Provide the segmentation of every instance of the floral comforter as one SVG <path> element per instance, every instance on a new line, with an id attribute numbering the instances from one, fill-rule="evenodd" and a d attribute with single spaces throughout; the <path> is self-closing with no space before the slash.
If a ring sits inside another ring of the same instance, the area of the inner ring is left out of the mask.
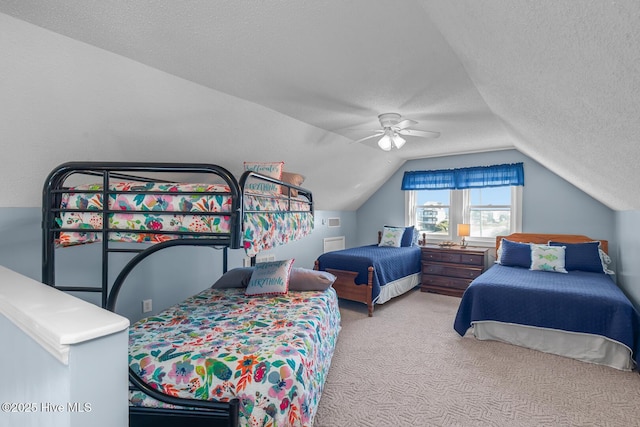
<path id="1" fill-rule="evenodd" d="M 111 184 L 111 190 L 125 193 L 110 194 L 108 209 L 122 212 L 108 214 L 108 227 L 124 231 L 109 233 L 110 241 L 155 243 L 179 237 L 169 232 L 195 232 L 200 237 L 230 233 L 230 217 L 223 214 L 231 211 L 232 203 L 228 186 L 217 184 L 194 184 L 124 182 Z M 288 199 L 276 193 L 266 194 L 248 191 L 244 194 L 243 244 L 248 256 L 253 256 L 260 252 L 302 238 L 313 230 L 313 217 L 306 203 L 292 199 L 290 205 Z M 103 227 L 103 210 L 102 183 L 78 186 L 63 194 L 61 205 L 63 211 L 57 221 L 59 227 L 69 229 L 81 229 L 81 232 L 61 232 L 58 244 L 62 247 L 99 241 L 102 234 L 92 231 Z M 74 210 L 85 210 L 85 212 L 74 212 Z M 137 230 L 132 233 L 125 230 Z"/>
<path id="2" fill-rule="evenodd" d="M 240 426 L 312 426 L 314 417 L 334 350 L 340 327 L 340 315 L 335 292 L 332 287 L 325 291 L 290 291 L 287 295 L 245 297 L 243 288 L 228 289 L 208 289 L 157 315 L 138 321 L 129 330 L 129 364 L 151 386 L 171 395 L 186 398 L 228 400 L 235 397 L 240 399 Z M 148 406 L 161 406 L 165 405 L 139 392 L 132 392 L 130 398 L 131 405 Z"/>

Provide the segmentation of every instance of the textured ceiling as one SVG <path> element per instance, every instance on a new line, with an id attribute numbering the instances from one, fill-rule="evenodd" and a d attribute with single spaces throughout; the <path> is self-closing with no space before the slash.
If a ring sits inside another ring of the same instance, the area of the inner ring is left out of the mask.
<path id="1" fill-rule="evenodd" d="M 640 6 L 637 1 L 611 2 L 540 1 L 356 0 L 236 1 L 110 0 L 0 0 L 0 12 L 17 18 L 196 83 L 263 106 L 300 121 L 353 140 L 378 127 L 377 114 L 395 111 L 420 122 L 415 128 L 442 132 L 438 140 L 409 139 L 403 150 L 374 154 L 389 157 L 383 176 L 389 176 L 406 159 L 471 152 L 516 148 L 615 210 L 639 209 L 637 166 L 640 156 Z M 352 190 L 371 194 L 380 183 L 367 175 L 366 169 L 335 164 L 324 172 L 358 184 Z M 358 208 L 360 202 L 327 208 Z"/>

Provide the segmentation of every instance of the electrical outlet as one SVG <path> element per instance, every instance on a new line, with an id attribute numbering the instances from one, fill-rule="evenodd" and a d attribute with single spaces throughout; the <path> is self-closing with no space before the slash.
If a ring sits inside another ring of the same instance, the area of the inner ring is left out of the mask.
<path id="1" fill-rule="evenodd" d="M 153 308 L 152 307 L 152 299 L 147 299 L 142 301 L 142 312 L 145 313 L 151 312 Z"/>
<path id="2" fill-rule="evenodd" d="M 251 259 L 247 257 L 243 258 L 243 266 L 246 267 L 250 267 L 251 265 Z"/>

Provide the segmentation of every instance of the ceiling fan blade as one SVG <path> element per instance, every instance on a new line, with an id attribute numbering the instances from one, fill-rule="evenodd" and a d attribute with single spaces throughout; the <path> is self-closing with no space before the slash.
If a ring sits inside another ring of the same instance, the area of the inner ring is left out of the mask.
<path id="1" fill-rule="evenodd" d="M 405 119 L 393 126 L 393 127 L 400 130 L 403 129 L 408 128 L 406 127 L 411 126 L 417 124 L 418 122 L 409 119 Z"/>
<path id="2" fill-rule="evenodd" d="M 411 129 L 402 129 L 397 132 L 402 135 L 426 138 L 436 138 L 440 136 L 440 132 L 428 131 L 417 130 Z"/>
<path id="3" fill-rule="evenodd" d="M 385 133 L 381 131 L 380 131 L 376 133 L 360 139 L 353 141 L 355 143 L 360 143 L 373 138 L 379 137 Z"/>

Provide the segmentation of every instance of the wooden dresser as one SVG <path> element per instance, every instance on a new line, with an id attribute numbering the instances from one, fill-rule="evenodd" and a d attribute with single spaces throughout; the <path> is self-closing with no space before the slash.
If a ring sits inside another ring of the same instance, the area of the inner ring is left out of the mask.
<path id="1" fill-rule="evenodd" d="M 451 247 L 442 247 L 435 245 L 421 246 L 422 279 L 421 284 L 421 292 L 432 292 L 454 296 L 461 296 L 471 282 L 475 278 L 489 267 L 489 254 L 490 248 L 476 247 L 461 248 L 457 246 Z"/>

